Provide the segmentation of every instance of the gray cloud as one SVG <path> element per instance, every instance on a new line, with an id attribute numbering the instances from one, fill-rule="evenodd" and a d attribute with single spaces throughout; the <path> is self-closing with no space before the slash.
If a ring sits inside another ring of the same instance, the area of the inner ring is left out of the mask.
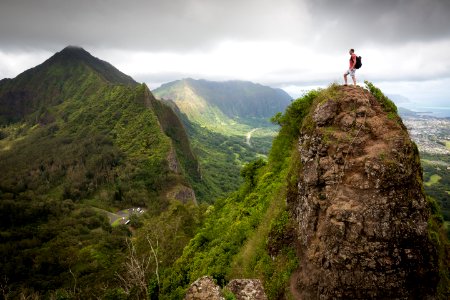
<path id="1" fill-rule="evenodd" d="M 363 68 L 358 73 L 358 80 L 382 82 L 386 91 L 393 94 L 403 93 L 411 99 L 440 99 L 447 102 L 449 96 L 450 58 L 450 0 L 341 0 L 174 0 L 0 0 L 0 78 L 13 77 L 26 69 L 34 66 L 69 44 L 82 46 L 93 54 L 111 63 L 137 80 L 147 82 L 152 89 L 161 83 L 185 77 L 203 78 L 213 80 L 244 79 L 294 90 L 298 87 L 326 86 L 330 81 L 340 81 L 348 60 L 347 49 L 353 47 L 363 58 Z M 419 93 L 429 88 L 434 93 Z"/>
<path id="2" fill-rule="evenodd" d="M 104 1 L 80 0 L 76 1 L 50 0 L 25 1 L 21 0 L 3 0 L 0 4 L 0 34 L 2 38 L 2 47 L 60 47 L 69 44 L 97 47 L 111 47 L 125 49 L 166 50 L 191 50 L 212 45 L 218 40 L 227 39 L 263 39 L 269 36 L 276 37 L 278 30 L 289 27 L 287 15 L 292 14 L 293 10 L 285 11 L 286 7 L 294 7 L 289 0 L 280 0 L 281 6 L 273 6 L 271 1 L 263 0 L 237 1 L 173 0 L 169 1 L 141 0 L 128 1 L 116 0 Z"/>
<path id="3" fill-rule="evenodd" d="M 321 38 L 318 44 L 327 45 L 333 44 L 364 45 L 388 44 L 393 46 L 409 42 L 432 41 L 450 38 L 450 1 L 446 0 L 354 0 L 341 1 L 325 0 L 310 1 L 308 6 L 311 14 L 315 16 Z"/>
<path id="4" fill-rule="evenodd" d="M 134 0 L 130 1 L 116 0 L 37 0 L 33 1 L 19 0 L 2 0 L 0 4 L 0 31 L 1 41 L 0 48 L 41 48 L 55 51 L 68 44 L 77 44 L 85 47 L 127 49 L 151 51 L 193 51 L 213 46 L 216 42 L 224 40 L 289 40 L 297 43 L 308 44 L 316 48 L 333 46 L 356 45 L 379 43 L 391 43 L 396 44 L 411 41 L 427 41 L 450 37 L 450 1 L 446 0 L 348 0 L 344 1 L 324 0 L 281 0 L 277 1 L 263 0 L 224 0 Z"/>

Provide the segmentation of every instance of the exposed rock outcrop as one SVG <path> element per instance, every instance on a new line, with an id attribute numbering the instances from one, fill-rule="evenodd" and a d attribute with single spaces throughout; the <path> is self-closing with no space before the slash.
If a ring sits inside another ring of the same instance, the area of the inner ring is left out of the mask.
<path id="1" fill-rule="evenodd" d="M 229 282 L 226 288 L 234 294 L 237 300 L 267 300 L 267 297 L 264 291 L 261 281 L 257 279 L 234 279 Z M 220 288 L 213 280 L 211 276 L 205 276 L 192 283 L 185 296 L 185 300 L 225 300 L 222 292 Z"/>
<path id="2" fill-rule="evenodd" d="M 256 279 L 235 279 L 230 281 L 226 287 L 235 295 L 237 300 L 268 300 L 264 290 L 263 286 L 260 280 Z"/>
<path id="3" fill-rule="evenodd" d="M 175 199 L 183 203 L 187 203 L 191 201 L 195 204 L 197 205 L 198 204 L 196 198 L 194 190 L 192 188 L 182 185 L 178 185 L 173 188 L 166 193 L 168 199 Z"/>
<path id="4" fill-rule="evenodd" d="M 422 187 L 422 174 L 417 147 L 411 141 L 407 131 L 399 117 L 394 113 L 386 113 L 375 97 L 366 90 L 358 87 L 335 87 L 333 91 L 314 105 L 304 124 L 298 143 L 301 165 L 297 175 L 299 180 L 289 188 L 288 199 L 289 208 L 296 221 L 299 241 L 300 268 L 296 274 L 298 292 L 302 299 L 427 299 L 434 296 L 438 278 L 437 255 L 429 239 L 427 223 L 429 211 Z"/>
<path id="5" fill-rule="evenodd" d="M 180 174 L 181 172 L 180 164 L 179 164 L 175 149 L 172 145 L 168 154 L 167 158 L 169 169 L 173 172 L 177 174 Z"/>
<path id="6" fill-rule="evenodd" d="M 193 282 L 188 290 L 184 299 L 187 300 L 226 300 L 223 296 L 219 286 L 213 281 L 212 277 L 208 276 L 204 276 Z"/>

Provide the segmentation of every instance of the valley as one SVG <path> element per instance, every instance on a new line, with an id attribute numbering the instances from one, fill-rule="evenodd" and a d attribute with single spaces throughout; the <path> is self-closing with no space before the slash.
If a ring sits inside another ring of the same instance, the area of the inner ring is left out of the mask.
<path id="1" fill-rule="evenodd" d="M 157 98 L 173 107 L 178 116 L 182 121 L 188 133 L 192 147 L 199 160 L 203 178 L 204 186 L 198 186 L 197 182 L 193 181 L 193 185 L 200 200 L 209 203 L 214 203 L 215 199 L 227 196 L 231 192 L 236 190 L 242 183 L 242 178 L 238 175 L 242 166 L 260 157 L 267 157 L 273 140 L 279 130 L 279 126 L 271 123 L 270 118 L 277 113 L 283 111 L 290 102 L 292 98 L 282 90 L 244 81 L 231 81 L 219 82 L 187 78 L 167 83 L 152 91 Z"/>

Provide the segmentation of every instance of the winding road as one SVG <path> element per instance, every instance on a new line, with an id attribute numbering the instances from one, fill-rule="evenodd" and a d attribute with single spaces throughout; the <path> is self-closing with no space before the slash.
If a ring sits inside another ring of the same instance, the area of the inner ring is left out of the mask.
<path id="1" fill-rule="evenodd" d="M 117 221 L 117 220 L 121 219 L 118 224 L 126 224 L 126 221 L 128 221 L 131 214 L 141 214 L 145 212 L 147 210 L 137 207 L 133 207 L 127 209 L 121 210 L 115 213 L 110 212 L 103 209 L 97 208 L 93 208 L 96 210 L 105 213 L 108 217 L 111 225 Z"/>
<path id="2" fill-rule="evenodd" d="M 251 145 L 251 137 L 254 132 L 259 129 L 261 128 L 255 128 L 253 129 L 246 134 L 246 142 L 250 147 Z"/>

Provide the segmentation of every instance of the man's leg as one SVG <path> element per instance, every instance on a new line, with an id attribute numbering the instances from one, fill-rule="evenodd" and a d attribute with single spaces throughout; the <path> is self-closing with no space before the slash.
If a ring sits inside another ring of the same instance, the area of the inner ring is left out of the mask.
<path id="1" fill-rule="evenodd" d="M 346 86 L 347 84 L 347 73 L 344 74 L 344 80 Z"/>
<path id="2" fill-rule="evenodd" d="M 356 77 L 354 76 L 352 76 L 352 81 L 353 79 L 354 86 L 356 86 Z"/>

